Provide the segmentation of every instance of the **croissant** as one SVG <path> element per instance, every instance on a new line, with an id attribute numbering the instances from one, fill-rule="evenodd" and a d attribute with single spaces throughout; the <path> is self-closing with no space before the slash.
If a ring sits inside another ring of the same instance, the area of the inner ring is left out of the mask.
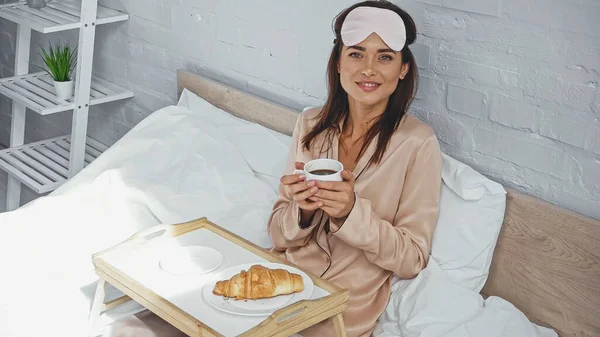
<path id="1" fill-rule="evenodd" d="M 243 270 L 228 280 L 217 281 L 212 294 L 240 300 L 268 298 L 304 291 L 304 285 L 302 276 L 288 271 L 284 269 L 272 269 L 259 265 L 253 265 L 247 271 Z"/>

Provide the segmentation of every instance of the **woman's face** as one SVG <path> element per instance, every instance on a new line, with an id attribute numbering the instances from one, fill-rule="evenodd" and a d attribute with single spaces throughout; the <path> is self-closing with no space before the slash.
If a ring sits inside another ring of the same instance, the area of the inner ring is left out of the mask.
<path id="1" fill-rule="evenodd" d="M 390 49 L 377 34 L 373 33 L 366 39 L 356 46 L 343 46 L 338 67 L 339 69 L 341 85 L 347 93 L 350 99 L 367 106 L 371 106 L 386 103 L 389 97 L 396 89 L 399 79 L 403 79 L 408 71 L 408 63 L 403 64 L 401 52 L 396 52 Z"/>

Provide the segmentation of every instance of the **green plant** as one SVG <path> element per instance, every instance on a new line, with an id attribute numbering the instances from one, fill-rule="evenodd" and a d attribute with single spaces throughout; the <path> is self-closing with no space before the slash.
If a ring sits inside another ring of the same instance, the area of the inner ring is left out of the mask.
<path id="1" fill-rule="evenodd" d="M 72 72 L 75 67 L 77 61 L 76 54 L 76 49 L 71 50 L 71 49 L 68 43 L 62 44 L 58 43 L 58 45 L 53 47 L 51 43 L 47 52 L 43 47 L 41 56 L 48 69 L 45 69 L 53 78 L 56 82 L 62 82 L 71 80 Z"/>

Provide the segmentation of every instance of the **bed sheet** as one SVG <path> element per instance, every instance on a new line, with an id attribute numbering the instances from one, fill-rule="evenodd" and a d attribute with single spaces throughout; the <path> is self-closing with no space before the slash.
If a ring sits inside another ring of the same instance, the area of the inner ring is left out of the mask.
<path id="1" fill-rule="evenodd" d="M 262 168 L 259 176 L 253 168 L 261 165 L 260 155 L 275 153 L 279 156 L 287 154 L 290 139 L 252 123 L 241 125 L 220 125 L 184 107 L 168 106 L 155 112 L 141 122 L 78 175 L 46 197 L 39 198 L 12 212 L 0 214 L 0 264 L 3 275 L 0 279 L 0 336 L 20 337 L 47 336 L 87 336 L 87 319 L 97 279 L 90 258 L 93 253 L 120 242 L 139 230 L 161 223 L 178 223 L 204 216 L 264 248 L 271 245 L 266 229 L 269 214 L 277 196 L 278 172 L 283 172 L 283 166 Z M 507 302 L 497 298 L 482 299 L 479 294 L 458 287 L 444 277 L 434 259 L 414 280 L 395 280 L 390 301 L 375 330 L 374 336 L 431 337 L 517 336 L 544 337 L 556 336 L 555 332 L 533 325 L 516 309 Z M 102 324 L 110 323 L 116 315 L 138 311 L 142 308 L 133 303 L 106 317 Z M 241 147 L 256 147 L 259 155 L 251 158 L 242 154 Z M 113 289 L 108 296 L 119 296 Z"/>
<path id="2" fill-rule="evenodd" d="M 266 223 L 276 196 L 276 179 L 267 175 L 257 176 L 224 132 L 186 108 L 169 106 L 155 112 L 140 123 L 77 176 L 47 196 L 39 198 L 12 212 L 0 214 L 0 265 L 2 269 L 0 281 L 0 336 L 86 336 L 87 318 L 97 278 L 94 272 L 90 256 L 94 253 L 120 242 L 139 230 L 161 223 L 178 223 L 206 216 L 211 220 L 263 247 L 270 247 L 270 241 L 266 231 Z M 258 131 L 274 146 L 281 144 L 282 150 L 287 151 L 287 144 L 265 128 Z M 259 126 L 247 125 L 245 131 Z"/>
<path id="3" fill-rule="evenodd" d="M 416 278 L 409 280 L 397 280 L 393 285 L 390 300 L 373 333 L 373 337 L 482 337 L 557 337 L 556 331 L 531 323 L 524 314 L 510 303 L 498 297 L 493 296 L 485 299 L 478 293 L 455 284 L 443 271 L 439 266 L 436 260 L 430 257 L 428 265 Z"/>

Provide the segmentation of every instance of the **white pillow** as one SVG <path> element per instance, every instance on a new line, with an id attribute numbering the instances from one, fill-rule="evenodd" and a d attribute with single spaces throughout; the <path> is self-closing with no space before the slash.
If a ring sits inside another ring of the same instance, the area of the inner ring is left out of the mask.
<path id="1" fill-rule="evenodd" d="M 531 323 L 526 315 L 509 302 L 498 297 L 492 296 L 484 300 L 480 294 L 462 287 L 449 280 L 446 272 L 441 269 L 435 259 L 431 259 L 428 265 L 416 278 L 409 280 L 403 280 L 393 285 L 390 299 L 372 334 L 373 337 L 495 337 L 557 337 L 556 331 Z"/>
<path id="2" fill-rule="evenodd" d="M 183 106 L 197 113 L 201 117 L 208 119 L 214 124 L 218 126 L 235 125 L 247 125 L 252 123 L 239 118 L 238 118 L 215 106 L 209 102 L 190 91 L 186 88 L 182 92 L 176 106 Z"/>
<path id="3" fill-rule="evenodd" d="M 504 217 L 506 198 L 506 191 L 501 185 L 485 177 L 470 167 L 445 154 L 442 154 L 443 163 L 442 176 L 443 181 L 440 202 L 440 212 L 434 235 L 430 254 L 437 262 L 451 280 L 465 288 L 480 292 L 487 279 L 492 258 Z"/>
<path id="4" fill-rule="evenodd" d="M 184 89 L 177 105 L 188 108 L 215 125 L 219 130 L 239 151 L 253 171 L 277 190 L 281 175 L 284 171 L 291 139 L 289 136 L 267 128 L 259 124 L 244 120 L 216 107 L 187 89 Z"/>

